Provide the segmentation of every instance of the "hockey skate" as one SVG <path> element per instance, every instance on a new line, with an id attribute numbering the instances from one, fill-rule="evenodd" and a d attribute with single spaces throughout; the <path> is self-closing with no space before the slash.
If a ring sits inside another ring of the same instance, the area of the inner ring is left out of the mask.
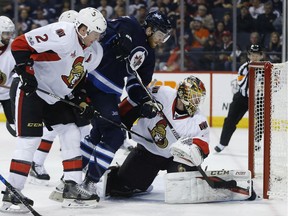
<path id="1" fill-rule="evenodd" d="M 0 210 L 1 212 L 10 213 L 17 213 L 19 214 L 28 213 L 31 211 L 27 209 L 25 205 L 21 203 L 19 199 L 10 191 L 7 189 L 4 191 L 2 191 L 2 194 L 4 194 L 2 201 L 3 203 Z M 26 201 L 29 205 L 33 205 L 33 200 L 23 196 Z M 20 194 L 22 193 L 18 191 Z"/>
<path id="2" fill-rule="evenodd" d="M 63 202 L 63 195 L 64 187 L 65 183 L 63 179 L 63 175 L 61 179 L 60 178 L 60 183 L 58 184 L 54 190 L 54 192 L 53 190 L 49 196 L 49 200 L 50 199 L 57 202 Z"/>
<path id="3" fill-rule="evenodd" d="M 87 174 L 84 180 L 81 185 L 81 187 L 82 185 L 84 189 L 94 194 L 97 194 L 97 182 L 93 181 Z"/>
<path id="4" fill-rule="evenodd" d="M 30 183 L 38 185 L 48 185 L 48 181 L 50 180 L 50 177 L 45 168 L 44 165 L 39 165 L 34 162 L 32 162 L 32 163 L 29 175 L 32 177 Z"/>
<path id="5" fill-rule="evenodd" d="M 225 149 L 223 148 L 227 147 L 221 144 L 219 144 L 215 146 L 214 150 L 218 153 L 219 153 L 223 150 Z"/>
<path id="6" fill-rule="evenodd" d="M 63 199 L 62 207 L 71 208 L 93 208 L 97 206 L 100 199 L 98 195 L 92 193 L 87 190 L 81 185 L 76 183 L 76 182 L 70 180 L 65 182 L 63 194 Z"/>

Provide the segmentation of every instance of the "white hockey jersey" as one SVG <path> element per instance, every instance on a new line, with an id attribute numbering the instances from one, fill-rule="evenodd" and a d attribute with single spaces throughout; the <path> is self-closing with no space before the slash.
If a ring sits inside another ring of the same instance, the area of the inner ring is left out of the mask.
<path id="1" fill-rule="evenodd" d="M 85 62 L 85 57 L 89 58 L 89 55 L 84 55 L 83 47 L 79 41 L 78 36 L 72 23 L 64 22 L 58 22 L 39 28 L 35 29 L 25 34 L 25 37 L 28 43 L 37 53 L 30 55 L 34 59 L 34 63 L 33 67 L 36 78 L 38 82 L 38 88 L 59 96 L 63 98 L 72 91 L 83 77 L 87 69 L 87 65 Z M 52 97 L 41 92 L 37 91 L 37 94 L 48 103 L 52 104 L 58 101 Z"/>
<path id="2" fill-rule="evenodd" d="M 177 94 L 177 90 L 164 86 L 155 88 L 154 86 L 152 93 L 156 100 L 160 102 L 163 106 L 163 111 L 165 115 L 176 131 L 180 137 L 192 137 L 193 139 L 197 139 L 204 143 L 209 143 L 209 127 L 207 122 L 207 118 L 201 114 L 198 110 L 193 117 L 187 116 L 177 116 L 177 113 L 175 111 L 175 107 Z M 132 130 L 144 136 L 145 137 L 154 141 L 154 144 L 147 141 L 138 136 L 132 135 L 132 139 L 138 143 L 142 145 L 149 151 L 154 154 L 168 158 L 173 156 L 169 153 L 169 148 L 176 140 L 165 120 L 159 115 L 155 116 L 157 117 L 151 119 L 143 118 L 139 119 L 136 125 L 132 127 Z"/>
<path id="3" fill-rule="evenodd" d="M 94 41 L 91 46 L 86 48 L 84 51 L 85 59 L 85 63 L 84 61 L 85 67 L 88 73 L 89 72 L 94 70 L 97 68 L 101 61 L 103 56 L 103 49 L 99 42 L 98 41 Z"/>
<path id="4" fill-rule="evenodd" d="M 12 71 L 16 64 L 11 52 L 11 46 L 12 40 L 10 40 L 10 42 L 6 48 L 7 49 L 0 49 L 0 75 L 2 82 L 0 80 L 0 85 L 4 85 L 5 86 L 10 87 L 13 79 L 12 76 L 13 75 Z M 6 88 L 0 86 L 0 100 L 6 100 L 10 98 L 9 93 L 10 90 Z"/>

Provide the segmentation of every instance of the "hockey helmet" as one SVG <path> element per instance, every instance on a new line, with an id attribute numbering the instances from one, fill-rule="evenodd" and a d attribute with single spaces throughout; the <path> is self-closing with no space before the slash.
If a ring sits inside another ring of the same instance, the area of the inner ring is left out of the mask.
<path id="1" fill-rule="evenodd" d="M 87 30 L 88 34 L 94 31 L 101 34 L 105 32 L 107 27 L 107 23 L 105 19 L 99 10 L 96 9 L 91 7 L 86 7 L 88 8 L 81 9 L 79 12 L 75 22 L 75 26 L 77 30 L 81 24 L 87 26 Z"/>
<path id="2" fill-rule="evenodd" d="M 76 19 L 78 15 L 78 12 L 74 10 L 70 10 L 63 12 L 60 16 L 58 20 L 58 21 L 62 21 L 66 22 L 75 23 Z"/>
<path id="3" fill-rule="evenodd" d="M 0 16 L 0 45 L 4 45 L 3 42 L 4 39 L 10 39 L 13 35 L 15 31 L 15 26 L 11 19 L 5 16 Z"/>
<path id="4" fill-rule="evenodd" d="M 201 80 L 196 77 L 191 75 L 183 80 L 179 85 L 177 93 L 178 97 L 184 105 L 185 108 L 190 116 L 193 116 L 197 110 L 200 104 L 204 101 L 206 94 L 206 90 L 204 84 Z"/>
<path id="5" fill-rule="evenodd" d="M 251 45 L 248 51 L 248 54 L 253 53 L 258 53 L 262 54 L 263 51 L 260 45 L 256 44 L 252 44 L 254 45 Z"/>
<path id="6" fill-rule="evenodd" d="M 153 32 L 160 31 L 165 34 L 165 37 L 163 39 L 163 43 L 164 43 L 169 39 L 171 30 L 171 24 L 167 16 L 163 13 L 157 10 L 155 11 L 149 12 L 146 17 L 145 20 L 144 24 L 145 28 L 151 27 Z"/>

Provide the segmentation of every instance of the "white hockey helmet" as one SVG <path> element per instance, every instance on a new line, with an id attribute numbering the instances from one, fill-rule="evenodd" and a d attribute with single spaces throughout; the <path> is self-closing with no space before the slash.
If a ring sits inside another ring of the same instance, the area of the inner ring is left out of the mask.
<path id="1" fill-rule="evenodd" d="M 69 10 L 64 12 L 60 15 L 60 16 L 58 20 L 59 22 L 62 21 L 71 23 L 75 23 L 76 21 L 77 15 L 78 17 L 78 12 L 74 10 Z"/>
<path id="2" fill-rule="evenodd" d="M 12 35 L 10 36 L 11 38 L 15 31 L 15 26 L 11 19 L 5 16 L 0 16 L 0 44 L 3 45 L 1 41 L 2 41 L 2 34 L 5 33 L 9 33 L 7 34 Z"/>
<path id="3" fill-rule="evenodd" d="M 80 10 L 76 19 L 75 25 L 77 32 L 79 27 L 82 24 L 86 26 L 87 26 L 87 30 L 88 34 L 93 31 L 94 31 L 101 34 L 105 32 L 107 27 L 107 23 L 105 19 L 99 10 L 96 9 L 91 7 L 88 7 Z"/>

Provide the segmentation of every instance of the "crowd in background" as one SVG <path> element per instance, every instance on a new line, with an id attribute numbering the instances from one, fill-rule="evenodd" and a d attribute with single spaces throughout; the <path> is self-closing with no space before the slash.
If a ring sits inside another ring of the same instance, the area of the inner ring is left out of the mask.
<path id="1" fill-rule="evenodd" d="M 264 59 L 276 63 L 281 62 L 282 45 L 281 42 L 282 28 L 283 4 L 282 0 L 237 0 L 237 50 L 233 53 L 233 22 L 232 9 L 233 5 L 232 0 L 185 0 L 184 15 L 184 46 L 185 50 L 184 61 L 185 70 L 194 71 L 204 71 L 208 70 L 219 71 L 232 71 L 232 58 L 235 53 L 238 66 L 246 61 L 246 55 L 247 47 L 253 44 L 260 44 L 264 49 L 266 54 Z M 18 17 L 16 25 L 18 35 L 56 21 L 61 13 L 67 10 L 74 9 L 78 11 L 83 8 L 90 6 L 97 8 L 107 19 L 111 19 L 126 15 L 134 15 L 142 24 L 148 11 L 157 9 L 167 14 L 172 23 L 173 29 L 169 42 L 162 45 L 156 50 L 157 58 L 155 70 L 170 71 L 179 71 L 180 67 L 180 12 L 180 0 L 129 0 L 129 7 L 124 0 L 76 0 L 72 7 L 70 0 L 18 0 Z M 7 16 L 14 20 L 14 5 L 13 1 L 9 1 L 1 7 L 0 14 Z"/>

